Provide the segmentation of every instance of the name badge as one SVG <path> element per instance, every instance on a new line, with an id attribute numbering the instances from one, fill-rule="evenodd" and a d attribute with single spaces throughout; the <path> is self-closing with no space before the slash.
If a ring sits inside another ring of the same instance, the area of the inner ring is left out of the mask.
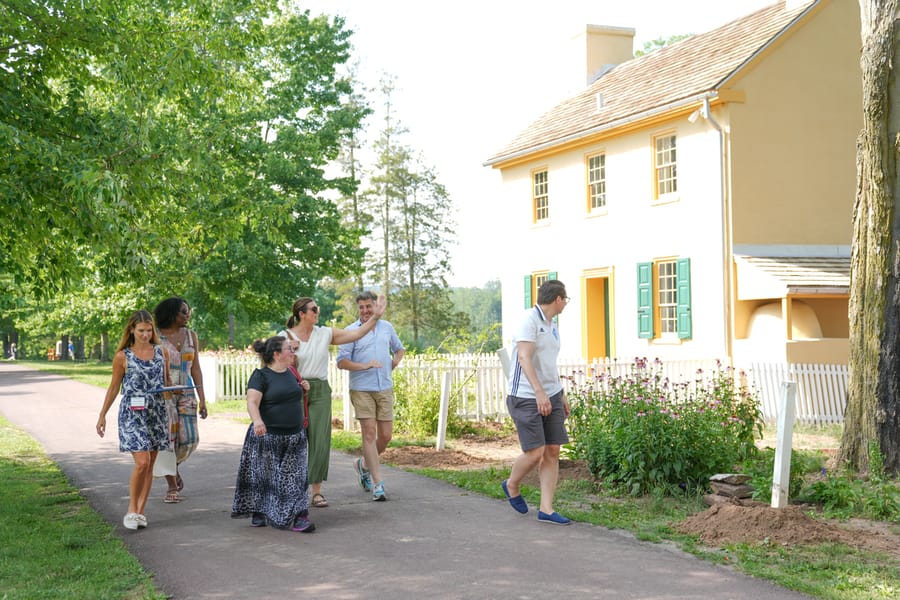
<path id="1" fill-rule="evenodd" d="M 131 396 L 130 399 L 130 406 L 132 410 L 144 410 L 146 407 L 146 398 L 143 396 Z"/>

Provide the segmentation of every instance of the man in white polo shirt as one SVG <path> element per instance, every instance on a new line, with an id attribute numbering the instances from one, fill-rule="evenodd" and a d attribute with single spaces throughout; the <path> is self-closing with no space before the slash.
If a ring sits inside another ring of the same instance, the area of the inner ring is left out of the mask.
<path id="1" fill-rule="evenodd" d="M 561 384 L 557 367 L 557 359 L 560 347 L 559 334 L 554 318 L 563 311 L 569 301 L 564 284 L 557 280 L 548 280 L 541 285 L 537 294 L 537 305 L 526 311 L 518 331 L 513 338 L 512 357 L 513 370 L 511 374 L 507 407 L 516 427 L 523 452 L 515 461 L 509 478 L 500 484 L 512 507 L 522 514 L 528 513 L 528 505 L 519 492 L 520 481 L 538 464 L 541 486 L 541 500 L 537 518 L 539 522 L 568 526 L 571 521 L 553 510 L 553 501 L 558 478 L 560 447 L 569 441 L 565 427 L 570 408 Z"/>

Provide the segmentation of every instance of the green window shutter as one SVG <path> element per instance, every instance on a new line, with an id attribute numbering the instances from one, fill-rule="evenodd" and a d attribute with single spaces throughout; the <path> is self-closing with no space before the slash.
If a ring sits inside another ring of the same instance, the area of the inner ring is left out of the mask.
<path id="1" fill-rule="evenodd" d="M 676 260 L 676 278 L 677 300 L 676 314 L 677 316 L 677 334 L 679 339 L 690 339 L 692 335 L 691 294 L 690 267 L 690 258 L 684 258 Z"/>
<path id="2" fill-rule="evenodd" d="M 638 337 L 645 339 L 652 339 L 654 335 L 653 326 L 653 263 L 651 262 L 637 263 L 637 280 L 638 284 L 637 288 L 638 326 Z"/>
<path id="3" fill-rule="evenodd" d="M 532 276 L 527 274 L 524 278 L 524 308 L 530 308 L 533 306 L 532 299 Z"/>

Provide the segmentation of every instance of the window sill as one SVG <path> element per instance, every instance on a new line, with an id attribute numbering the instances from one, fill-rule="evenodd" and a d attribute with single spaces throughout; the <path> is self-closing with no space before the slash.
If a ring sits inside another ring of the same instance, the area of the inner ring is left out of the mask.
<path id="1" fill-rule="evenodd" d="M 680 201 L 680 195 L 676 194 L 672 194 L 656 198 L 651 201 L 651 205 L 655 206 L 668 204 L 675 203 Z"/>
<path id="2" fill-rule="evenodd" d="M 586 218 L 595 218 L 608 216 L 608 209 L 604 207 L 605 208 L 599 208 L 590 210 L 586 215 Z"/>
<path id="3" fill-rule="evenodd" d="M 551 226 L 551 222 L 549 218 L 545 219 L 535 222 L 533 222 L 531 226 L 532 229 L 537 229 L 549 227 Z"/>
<path id="4" fill-rule="evenodd" d="M 686 340 L 676 337 L 670 337 L 666 337 L 654 338 L 652 341 L 653 345 L 672 345 L 670 346 L 680 345 Z"/>

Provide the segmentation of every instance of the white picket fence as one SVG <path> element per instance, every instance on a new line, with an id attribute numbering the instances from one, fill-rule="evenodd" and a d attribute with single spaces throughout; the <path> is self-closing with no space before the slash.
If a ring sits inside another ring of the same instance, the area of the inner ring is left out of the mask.
<path id="1" fill-rule="evenodd" d="M 414 389 L 424 386 L 439 390 L 445 373 L 450 374 L 451 402 L 460 417 L 477 420 L 502 419 L 507 416 L 505 401 L 507 382 L 498 354 L 406 355 L 399 368 Z M 777 408 L 781 381 L 795 381 L 797 385 L 796 421 L 803 424 L 818 425 L 842 423 L 847 391 L 848 370 L 846 365 L 830 365 L 754 363 L 745 369 L 734 368 L 736 378 L 743 373 L 745 382 L 759 399 L 761 411 L 766 422 L 774 422 L 777 418 Z M 207 399 L 236 400 L 245 398 L 246 384 L 253 369 L 259 367 L 259 359 L 255 354 L 243 352 L 225 352 L 201 355 Z M 581 359 L 563 359 L 558 362 L 559 371 L 567 388 L 582 385 L 600 375 L 620 377 L 630 374 L 635 369 L 635 359 L 622 360 L 612 359 L 588 362 Z M 727 366 L 716 360 L 670 361 L 657 363 L 656 367 L 672 382 L 699 382 L 707 375 Z M 353 418 L 349 397 L 349 375 L 330 360 L 328 377 L 335 399 L 343 400 L 345 428 L 351 427 Z"/>
<path id="2" fill-rule="evenodd" d="M 811 425 L 823 425 L 843 423 L 844 411 L 846 405 L 849 374 L 848 365 L 820 364 L 796 364 L 752 363 L 749 372 L 749 381 L 753 387 L 760 402 L 763 415 L 767 422 L 774 422 L 777 418 L 777 409 L 780 393 L 780 382 L 785 381 L 793 381 L 797 383 L 797 397 L 795 407 L 795 422 Z"/>

